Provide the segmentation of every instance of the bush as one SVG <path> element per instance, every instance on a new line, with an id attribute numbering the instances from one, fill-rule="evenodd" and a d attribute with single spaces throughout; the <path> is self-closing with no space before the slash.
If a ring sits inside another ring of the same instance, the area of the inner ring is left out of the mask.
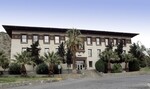
<path id="1" fill-rule="evenodd" d="M 11 65 L 10 63 L 9 70 L 9 74 L 21 74 L 20 70 L 21 68 L 21 66 L 20 65 L 16 63 L 12 63 Z"/>
<path id="2" fill-rule="evenodd" d="M 105 73 L 107 70 L 106 71 L 107 67 L 106 63 L 102 60 L 98 60 L 95 64 L 95 67 L 97 71 Z"/>
<path id="3" fill-rule="evenodd" d="M 112 73 L 121 73 L 123 70 L 121 65 L 117 63 L 115 63 L 112 68 Z"/>
<path id="4" fill-rule="evenodd" d="M 61 75 L 62 72 L 62 66 L 60 70 L 58 69 L 58 65 L 54 65 L 54 74 L 59 74 L 59 71 Z"/>
<path id="5" fill-rule="evenodd" d="M 138 60 L 132 60 L 134 61 L 130 61 L 128 67 L 129 65 L 129 71 L 139 71 L 140 69 L 140 65 Z"/>
<path id="6" fill-rule="evenodd" d="M 39 64 L 36 68 L 36 73 L 39 74 L 48 74 L 48 67 L 46 63 L 43 63 Z"/>

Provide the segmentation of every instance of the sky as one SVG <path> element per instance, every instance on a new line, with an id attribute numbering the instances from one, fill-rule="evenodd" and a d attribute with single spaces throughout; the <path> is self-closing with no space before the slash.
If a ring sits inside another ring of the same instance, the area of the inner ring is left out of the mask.
<path id="1" fill-rule="evenodd" d="M 133 38 L 132 39 L 133 42 L 139 42 L 144 45 L 148 48 L 150 48 L 150 41 L 149 37 L 150 33 L 150 0 L 0 0 L 0 31 L 5 31 L 2 26 L 3 25 L 11 25 L 28 26 L 49 27 L 68 28 L 87 29 L 92 30 L 113 31 L 122 32 L 139 33 L 139 35 Z"/>

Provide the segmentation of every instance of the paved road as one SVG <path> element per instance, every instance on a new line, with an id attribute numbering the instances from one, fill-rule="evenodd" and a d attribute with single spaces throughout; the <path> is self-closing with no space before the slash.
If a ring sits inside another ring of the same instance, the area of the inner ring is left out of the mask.
<path id="1" fill-rule="evenodd" d="M 58 82 L 52 83 L 41 84 L 37 85 L 21 86 L 22 87 L 8 88 L 11 89 L 150 89 L 150 87 L 147 86 L 147 83 L 150 83 L 150 75 L 135 75 L 137 76 L 115 77 L 110 77 L 106 76 L 108 77 L 93 78 L 89 78 L 75 79 L 70 79 Z"/>

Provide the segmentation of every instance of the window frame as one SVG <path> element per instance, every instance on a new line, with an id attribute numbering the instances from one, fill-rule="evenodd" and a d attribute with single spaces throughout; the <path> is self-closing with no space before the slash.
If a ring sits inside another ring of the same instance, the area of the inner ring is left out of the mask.
<path id="1" fill-rule="evenodd" d="M 32 37 L 32 43 L 36 43 L 35 42 L 39 41 L 39 35 L 35 34 L 33 34 Z M 37 36 L 37 41 L 34 41 L 34 36 Z"/>
<path id="2" fill-rule="evenodd" d="M 93 61 L 89 61 L 89 67 L 92 68 L 93 66 Z"/>
<path id="3" fill-rule="evenodd" d="M 60 44 L 60 37 L 59 35 L 55 35 L 54 38 L 54 44 L 59 44 Z M 56 42 L 56 37 L 58 37 L 59 38 L 59 42 L 57 43 L 56 43 L 57 41 Z"/>
<path id="4" fill-rule="evenodd" d="M 109 38 L 105 38 L 105 46 L 108 46 L 109 44 Z M 107 44 L 106 41 L 106 40 L 108 40 Z"/>
<path id="5" fill-rule="evenodd" d="M 96 37 L 95 41 L 96 40 L 96 45 L 101 45 L 101 38 L 100 37 Z M 99 39 L 99 42 L 97 41 L 97 39 Z M 100 43 L 98 44 L 98 43 Z"/>
<path id="6" fill-rule="evenodd" d="M 43 40 L 44 44 L 50 44 L 50 36 L 48 35 L 44 35 Z M 47 43 L 45 37 L 48 36 L 48 41 Z"/>
<path id="7" fill-rule="evenodd" d="M 92 45 L 92 37 L 87 37 L 87 41 L 86 40 L 87 45 Z M 90 43 L 88 40 L 88 39 L 90 39 Z"/>
<path id="8" fill-rule="evenodd" d="M 21 34 L 21 43 L 23 44 L 27 44 L 28 42 L 28 35 L 26 34 Z M 26 42 L 23 42 L 23 36 L 26 36 Z"/>
<path id="9" fill-rule="evenodd" d="M 88 57 L 92 57 L 92 49 L 88 49 Z M 90 53 L 89 54 L 89 52 L 90 52 Z"/>

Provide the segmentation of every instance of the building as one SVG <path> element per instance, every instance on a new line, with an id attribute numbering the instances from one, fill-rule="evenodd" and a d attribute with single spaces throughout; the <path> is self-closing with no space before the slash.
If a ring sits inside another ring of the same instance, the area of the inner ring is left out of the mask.
<path id="1" fill-rule="evenodd" d="M 58 45 L 59 46 L 61 42 L 63 42 L 68 39 L 67 38 L 66 35 L 66 31 L 70 29 L 62 28 L 56 28 L 38 27 L 21 26 L 17 26 L 3 25 L 4 28 L 11 38 L 11 59 L 14 59 L 14 56 L 15 54 L 25 50 L 34 42 L 39 41 L 40 46 L 41 50 L 40 51 L 40 55 L 43 55 L 45 51 L 46 52 L 50 52 L 54 51 L 55 53 L 58 49 Z M 114 47 L 112 48 L 116 49 L 118 44 L 121 41 L 119 40 L 123 40 L 124 47 L 123 48 L 124 52 L 128 52 L 130 48 L 131 42 L 131 38 L 139 34 L 135 33 L 132 33 L 116 32 L 105 31 L 89 30 L 77 29 L 80 30 L 82 34 L 82 38 L 84 42 L 83 44 L 83 48 L 82 46 L 76 55 L 77 57 L 76 65 L 77 63 L 77 69 L 94 69 L 95 67 L 95 62 L 99 59 L 98 54 L 103 51 L 104 51 L 107 45 L 111 42 L 112 42 Z"/>

